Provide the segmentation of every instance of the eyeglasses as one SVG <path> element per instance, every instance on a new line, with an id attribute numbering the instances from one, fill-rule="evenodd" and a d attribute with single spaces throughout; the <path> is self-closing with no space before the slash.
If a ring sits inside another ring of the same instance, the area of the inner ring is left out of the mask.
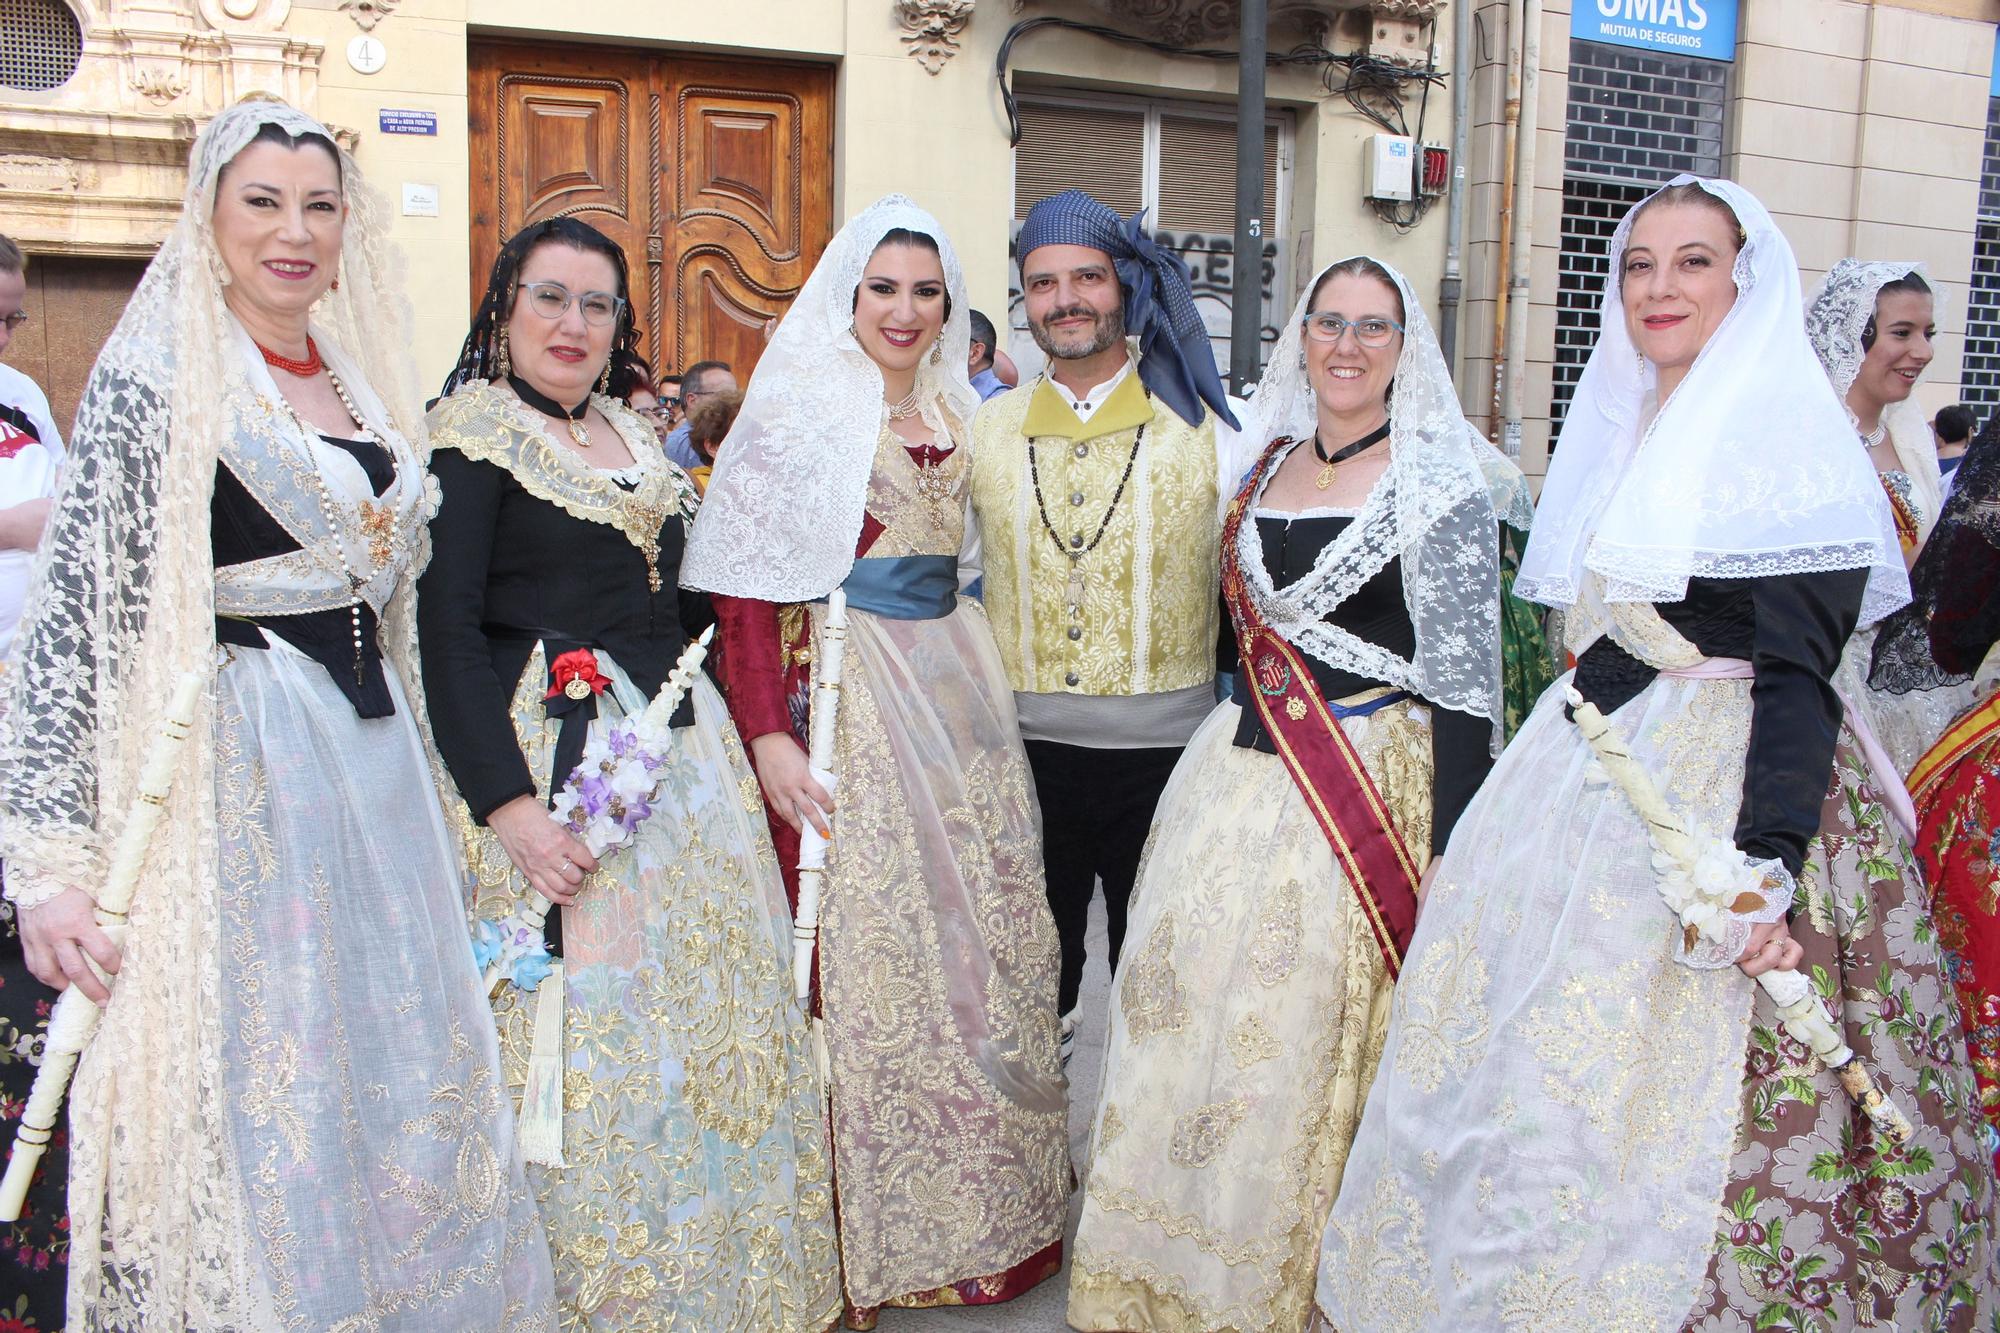
<path id="1" fill-rule="evenodd" d="M 679 396 L 667 396 L 659 399 L 660 405 L 664 408 L 671 411 L 680 407 L 682 400 Z"/>
<path id="2" fill-rule="evenodd" d="M 1336 314 L 1317 313 L 1306 316 L 1302 323 L 1309 338 L 1320 343 L 1337 343 L 1346 332 L 1352 330 L 1357 341 L 1362 347 L 1379 348 L 1386 346 L 1395 334 L 1403 331 L 1403 326 L 1396 321 L 1378 317 L 1369 317 L 1356 321 L 1350 321 Z"/>
<path id="3" fill-rule="evenodd" d="M 29 321 L 30 317 L 28 313 L 23 311 L 18 311 L 5 316 L 0 322 L 10 333 Z"/>
<path id="4" fill-rule="evenodd" d="M 563 317 L 573 302 L 577 304 L 587 324 L 602 327 L 613 323 L 627 305 L 626 300 L 606 292 L 594 291 L 573 294 L 562 284 L 554 282 L 539 282 L 521 285 L 520 292 L 527 297 L 531 309 L 542 318 L 553 321 Z"/>
<path id="5" fill-rule="evenodd" d="M 664 421 L 671 420 L 674 408 L 671 404 L 664 402 L 657 404 L 653 407 L 638 409 L 641 414 Z"/>

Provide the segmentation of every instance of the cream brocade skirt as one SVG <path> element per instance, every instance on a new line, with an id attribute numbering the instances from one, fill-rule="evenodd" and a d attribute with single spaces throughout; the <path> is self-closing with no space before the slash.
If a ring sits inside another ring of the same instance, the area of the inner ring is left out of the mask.
<path id="1" fill-rule="evenodd" d="M 1057 938 L 1043 883 L 1040 829 L 1010 689 L 982 609 L 964 598 L 939 620 L 893 620 L 851 608 L 837 739 L 837 809 L 822 902 L 819 962 L 826 1041 L 832 1070 L 831 1108 L 847 1300 L 858 1308 L 1005 1271 L 1063 1238 L 1070 1180 L 1066 1089 L 1057 1052 Z"/>
<path id="2" fill-rule="evenodd" d="M 280 642 L 268 649 L 228 649 L 216 683 L 214 782 L 220 877 L 221 1025 L 233 1164 L 258 1262 L 255 1280 L 258 1329 L 361 1329 L 423 1333 L 441 1329 L 552 1330 L 550 1268 L 534 1203 L 524 1183 L 491 1022 L 466 940 L 458 855 L 405 692 L 385 661 L 395 715 L 363 720 L 323 667 Z M 140 1328 L 148 1299 L 145 1290 L 70 1311 L 71 1327 Z"/>
<path id="3" fill-rule="evenodd" d="M 1242 707 L 1225 701 L 1196 732 L 1163 794 L 1134 897 L 1126 955 L 1116 980 L 1101 1096 L 1071 1277 L 1069 1321 L 1084 1330 L 1301 1330 L 1309 1315 L 1321 1234 L 1386 1037 L 1393 989 L 1372 930 L 1322 831 L 1279 757 L 1233 746 Z M 1419 865 L 1429 858 L 1433 758 L 1426 709 L 1406 701 L 1342 722 Z"/>
<path id="4" fill-rule="evenodd" d="M 694 725 L 675 730 L 664 783 L 632 846 L 610 854 L 562 919 L 566 985 L 563 1024 L 562 1167 L 528 1165 L 552 1250 L 562 1329 L 687 1333 L 817 1333 L 837 1316 L 839 1297 L 828 1158 L 818 1078 L 811 1067 L 804 1016 L 793 994 L 789 911 L 749 762 L 720 697 L 703 676 L 692 688 Z M 509 986 L 495 1002 L 505 1080 L 517 1100 L 527 1079 L 537 997 Z M 558 726 L 541 715 L 545 669 L 539 651 L 529 661 L 515 703 L 517 733 L 534 773 L 548 773 Z M 484 884 L 481 915 L 493 916 L 527 890 L 493 838 L 483 832 L 470 843 Z M 599 699 L 600 718 L 642 708 L 646 699 L 605 653 L 597 661 L 614 683 Z"/>

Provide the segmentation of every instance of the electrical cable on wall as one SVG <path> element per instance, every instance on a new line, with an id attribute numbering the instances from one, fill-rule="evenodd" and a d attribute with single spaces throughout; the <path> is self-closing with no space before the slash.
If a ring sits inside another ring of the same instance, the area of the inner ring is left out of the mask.
<path id="1" fill-rule="evenodd" d="M 1356 112 L 1392 133 L 1409 136 L 1403 103 L 1410 84 L 1422 85 L 1414 143 L 1421 149 L 1429 92 L 1434 85 L 1443 85 L 1450 77 L 1436 68 L 1435 23 L 1426 25 L 1431 34 L 1426 67 L 1412 68 L 1366 53 L 1340 53 L 1316 42 L 1301 44 L 1282 54 L 1267 56 L 1267 66 L 1320 66 L 1322 83 L 1331 95 L 1343 96 Z M 1057 16 L 1041 16 L 1016 22 L 1005 35 L 997 52 L 995 72 L 1009 126 L 1009 146 L 1018 146 L 1021 133 L 1016 100 L 1008 75 L 1011 53 L 1016 41 L 1034 31 L 1050 27 L 1079 32 L 1169 55 L 1236 62 L 1239 53 L 1230 49 L 1187 47 L 1131 34 L 1110 27 Z M 1418 189 L 1410 201 L 1368 200 L 1382 221 L 1404 233 L 1417 226 L 1436 197 Z"/>

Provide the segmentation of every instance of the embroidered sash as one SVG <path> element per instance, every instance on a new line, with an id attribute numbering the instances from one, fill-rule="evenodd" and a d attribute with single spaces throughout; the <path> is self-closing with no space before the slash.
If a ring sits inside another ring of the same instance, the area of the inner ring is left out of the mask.
<path id="1" fill-rule="evenodd" d="M 1930 789 L 1942 778 L 1971 750 L 1986 741 L 2000 725 L 2000 694 L 1996 694 L 1964 713 L 1949 726 L 1940 738 L 1912 769 L 1906 785 L 1917 804 L 1927 803 L 1931 796 Z"/>
<path id="2" fill-rule="evenodd" d="M 1413 932 L 1417 910 L 1416 888 L 1421 872 L 1394 826 L 1385 803 L 1358 754 L 1315 684 L 1314 676 L 1298 650 L 1261 620 L 1235 552 L 1238 535 L 1272 461 L 1289 440 L 1273 441 L 1230 504 L 1224 523 L 1222 589 L 1236 631 L 1249 693 L 1279 756 L 1328 840 L 1368 918 L 1392 980 L 1397 976 Z"/>

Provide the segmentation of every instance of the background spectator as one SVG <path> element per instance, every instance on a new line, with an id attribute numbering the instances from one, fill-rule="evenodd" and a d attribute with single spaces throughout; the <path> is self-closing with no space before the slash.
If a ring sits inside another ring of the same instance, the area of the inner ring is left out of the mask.
<path id="1" fill-rule="evenodd" d="M 681 393 L 683 378 L 679 373 L 669 373 L 659 377 L 656 395 L 661 405 L 668 409 L 668 424 L 670 429 L 679 425 L 683 418 Z"/>
<path id="2" fill-rule="evenodd" d="M 968 367 L 972 386 L 983 402 L 1004 391 L 1009 386 L 995 371 L 995 353 L 997 349 L 997 334 L 994 326 L 987 316 L 975 309 L 970 312 L 970 324 L 971 338 Z"/>
<path id="3" fill-rule="evenodd" d="M 741 392 L 731 389 L 703 396 L 688 418 L 689 436 L 692 447 L 702 460 L 701 465 L 687 470 L 700 490 L 705 492 L 717 451 L 734 423 L 743 401 Z"/>
<path id="4" fill-rule="evenodd" d="M 64 445 L 54 423 L 46 396 L 30 378 L 12 367 L 0 363 L 0 655 L 9 647 L 19 618 L 32 557 L 42 535 Z M 26 256 L 12 240 L 0 234 L 0 355 L 4 355 L 16 330 L 26 321 Z"/>
<path id="5" fill-rule="evenodd" d="M 1947 480 L 1951 477 L 1965 454 L 1975 422 L 1973 410 L 1965 404 L 1955 404 L 1939 410 L 1932 423 L 1940 472 Z"/>
<path id="6" fill-rule="evenodd" d="M 734 392 L 739 387 L 730 367 L 725 363 L 717 361 L 700 361 L 686 368 L 682 381 L 682 410 L 685 420 L 668 435 L 665 447 L 670 460 L 690 471 L 705 464 L 694 451 L 689 441 L 689 423 L 696 408 L 704 397 L 725 391 Z"/>

